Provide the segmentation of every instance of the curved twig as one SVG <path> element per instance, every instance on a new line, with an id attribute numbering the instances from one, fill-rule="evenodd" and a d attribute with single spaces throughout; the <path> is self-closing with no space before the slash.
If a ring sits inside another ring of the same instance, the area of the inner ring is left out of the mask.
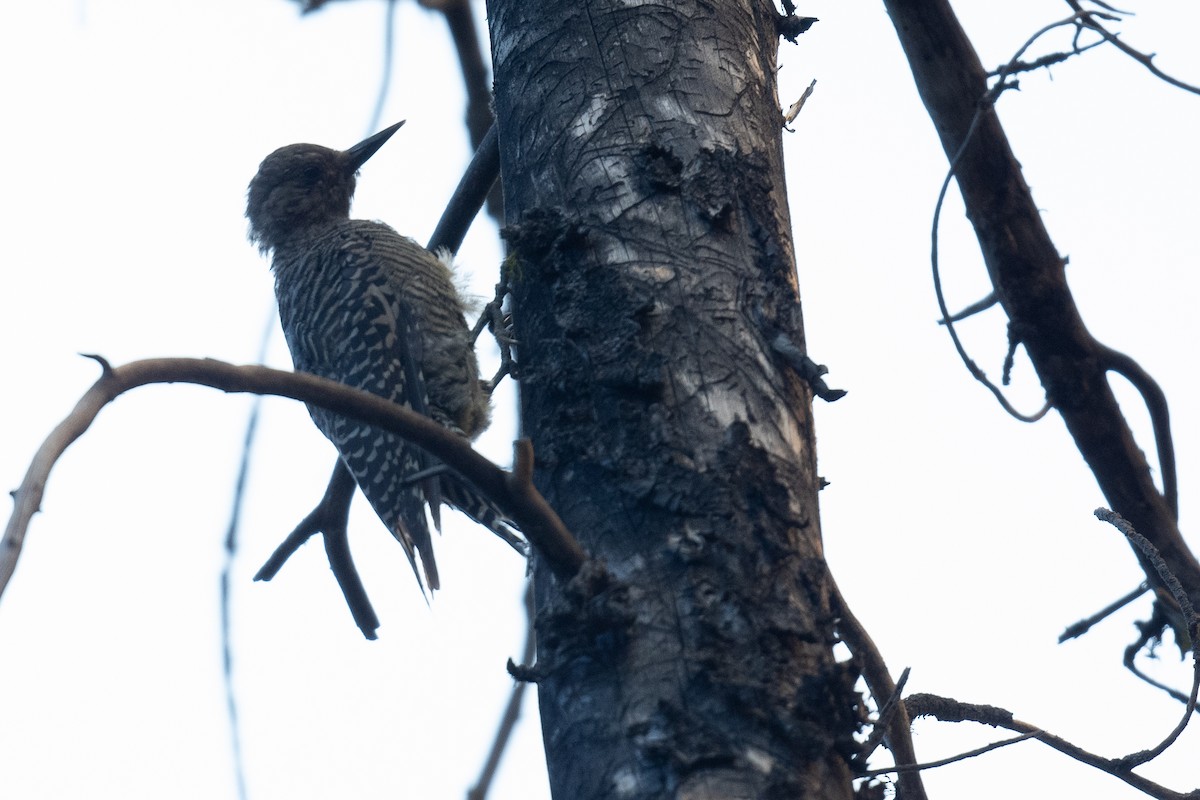
<path id="1" fill-rule="evenodd" d="M 955 178 L 957 168 L 964 156 L 985 110 L 993 106 L 996 99 L 1006 86 L 1006 78 L 1020 63 L 1020 58 L 1037 39 L 1054 29 L 1078 23 L 1080 14 L 1075 15 L 1046 25 L 1030 37 L 999 72 L 995 86 L 981 99 L 959 147 L 951 158 L 947 172 L 940 188 L 933 215 L 931 230 L 931 255 L 932 275 L 936 298 L 941 316 L 938 323 L 944 325 L 960 358 L 972 376 L 990 391 L 1005 411 L 1020 421 L 1030 423 L 1038 421 L 1046 415 L 1053 406 L 1048 400 L 1040 410 L 1031 415 L 1019 412 L 967 353 L 955 328 L 956 315 L 950 313 L 945 299 L 941 280 L 939 254 L 939 231 L 940 217 L 951 181 Z"/>
<path id="2" fill-rule="evenodd" d="M 32 516 L 38 511 L 50 471 L 64 451 L 89 428 L 99 411 L 122 393 L 147 384 L 183 382 L 208 386 L 228 392 L 245 392 L 282 396 L 317 405 L 399 435 L 429 452 L 468 480 L 515 522 L 544 556 L 550 569 L 563 580 L 572 577 L 587 559 L 581 546 L 529 480 L 514 477 L 475 451 L 466 440 L 428 418 L 372 394 L 312 375 L 278 370 L 256 365 L 234 365 L 211 359 L 167 358 L 140 360 L 113 369 L 101 357 L 93 356 L 103 367 L 101 378 L 87 391 L 67 418 L 56 427 L 35 455 L 23 481 L 14 496 L 14 509 L 0 544 L 0 597 L 12 577 Z M 522 475 L 527 475 L 531 448 L 517 444 L 522 460 Z"/>
<path id="3" fill-rule="evenodd" d="M 1115 372 L 1128 380 L 1140 394 L 1150 416 L 1163 485 L 1163 495 L 1176 518 L 1179 514 L 1177 476 L 1173 439 L 1170 428 L 1169 407 L 1165 393 L 1155 379 L 1132 357 L 1097 342 L 1095 342 L 1105 361 L 1104 366 L 1109 370 Z"/>

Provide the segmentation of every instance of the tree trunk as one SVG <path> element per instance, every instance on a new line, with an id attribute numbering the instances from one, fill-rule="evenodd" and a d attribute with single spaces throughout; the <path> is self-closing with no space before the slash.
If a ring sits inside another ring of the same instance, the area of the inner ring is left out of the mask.
<path id="1" fill-rule="evenodd" d="M 552 791 L 557 798 L 849 798 L 852 784 L 845 760 L 857 720 L 852 671 L 834 662 L 829 580 L 821 548 L 810 387 L 773 356 L 769 342 L 780 331 L 804 347 L 782 166 L 780 111 L 776 95 L 776 15 L 770 3 L 729 0 L 665 4 L 489 0 L 516 336 L 520 344 L 521 423 L 535 445 L 537 485 L 605 571 L 592 570 L 565 586 L 536 565 L 539 696 Z"/>

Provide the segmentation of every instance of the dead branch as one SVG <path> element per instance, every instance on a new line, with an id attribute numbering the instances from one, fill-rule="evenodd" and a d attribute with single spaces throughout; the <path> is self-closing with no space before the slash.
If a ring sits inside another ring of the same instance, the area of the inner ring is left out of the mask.
<path id="1" fill-rule="evenodd" d="M 1108 509 L 1099 508 L 1094 511 L 1096 517 L 1116 527 L 1156 570 L 1162 586 L 1166 588 L 1182 617 L 1184 632 L 1190 642 L 1193 659 L 1193 681 L 1183 718 L 1166 738 L 1154 748 L 1125 756 L 1125 760 L 1130 767 L 1152 760 L 1167 749 L 1177 739 L 1191 719 L 1192 713 L 1196 710 L 1197 698 L 1200 693 L 1200 621 L 1186 592 L 1152 543 L 1138 532 L 1132 525 L 1118 514 Z"/>
<path id="2" fill-rule="evenodd" d="M 348 521 L 350 505 L 356 485 L 351 474 L 342 461 L 338 459 L 326 490 L 320 502 L 297 526 L 275 550 L 254 576 L 254 581 L 270 581 L 294 553 L 314 535 L 322 534 L 328 563 L 356 624 L 367 640 L 374 640 L 380 623 L 352 559 L 348 538 Z"/>
<path id="3" fill-rule="evenodd" d="M 1074 638 L 1081 636 L 1089 631 L 1092 627 L 1149 591 L 1149 584 L 1143 581 L 1137 588 L 1095 613 L 1068 626 L 1058 638 L 1060 644 Z"/>
<path id="4" fill-rule="evenodd" d="M 39 509 L 49 474 L 62 453 L 88 429 L 102 408 L 123 393 L 140 386 L 158 383 L 193 383 L 231 392 L 276 395 L 317 405 L 399 435 L 421 447 L 464 477 L 515 521 L 555 574 L 566 580 L 575 574 L 587 559 L 580 545 L 531 482 L 532 452 L 529 444 L 516 443 L 516 469 L 511 475 L 472 449 L 468 442 L 432 420 L 372 394 L 312 375 L 282 371 L 256 365 L 238 366 L 211 359 L 167 358 L 141 360 L 114 368 L 98 356 L 92 356 L 103 365 L 101 378 L 87 391 L 67 418 L 54 429 L 35 455 L 20 487 L 14 494 L 14 509 L 0 544 L 0 597 L 8 584 L 15 569 L 31 519 Z"/>
<path id="5" fill-rule="evenodd" d="M 885 713 L 885 708 L 881 706 L 877 726 L 885 731 L 884 740 L 898 766 L 917 764 L 911 729 L 911 722 L 905 705 L 898 697 L 900 690 L 892 679 L 882 655 L 866 630 L 852 612 L 831 575 L 832 599 L 838 619 L 837 631 L 860 665 L 863 677 L 877 704 L 895 702 L 892 710 Z M 927 796 L 918 771 L 902 771 L 898 776 L 900 791 L 907 800 L 924 800 Z M 865 747 L 861 757 L 864 762 L 870 753 Z"/>
<path id="6" fill-rule="evenodd" d="M 1066 280 L 1064 262 L 1050 238 L 992 104 L 995 90 L 989 89 L 987 73 L 947 1 L 884 0 L 949 161 L 977 236 L 992 284 L 1053 405 L 1062 418 L 1109 503 L 1151 541 L 1196 604 L 1200 599 L 1200 563 L 1184 541 L 1170 503 L 1154 484 L 1146 458 L 1138 446 L 1108 382 L 1107 373 L 1113 366 L 1104 349 L 1087 330 Z M 1153 585 L 1161 579 L 1140 554 L 1139 561 Z M 942 300 L 938 304 L 943 320 L 950 315 Z M 1055 24 L 1073 24 L 1079 14 Z"/>
<path id="7" fill-rule="evenodd" d="M 1159 800 L 1197 800 L 1200 796 L 1200 789 L 1185 793 L 1170 789 L 1132 772 L 1132 768 L 1122 759 L 1110 759 L 1092 753 L 1026 722 L 1015 719 L 1011 711 L 994 706 L 970 704 L 931 694 L 913 694 L 904 701 L 912 718 L 927 716 L 946 722 L 958 722 L 969 721 L 1026 734 L 1075 760 L 1098 769 Z"/>
<path id="8" fill-rule="evenodd" d="M 1084 10 L 1077 0 L 1066 0 L 1068 4 L 1076 13 L 1080 19 L 1082 24 L 1101 35 L 1105 40 L 1142 65 L 1154 75 L 1168 84 L 1192 93 L 1200 94 L 1200 87 L 1183 82 L 1167 74 L 1158 68 L 1153 62 L 1155 55 L 1141 52 L 1123 42 L 1118 35 L 1111 32 L 1098 21 L 1099 18 L 1112 19 L 1110 15 L 1101 14 Z M 1102 3 L 1097 3 L 1103 7 L 1111 8 Z"/>

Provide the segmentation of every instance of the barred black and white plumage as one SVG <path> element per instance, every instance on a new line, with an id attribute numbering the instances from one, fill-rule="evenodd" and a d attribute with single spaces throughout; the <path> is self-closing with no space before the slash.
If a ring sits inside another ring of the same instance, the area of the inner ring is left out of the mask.
<path id="1" fill-rule="evenodd" d="M 489 398 L 481 383 L 461 297 L 455 288 L 449 264 L 383 223 L 348 218 L 357 169 L 399 128 L 398 124 L 343 152 L 305 143 L 280 148 L 265 159 L 249 187 L 248 212 L 251 239 L 272 256 L 281 321 L 296 369 L 361 388 L 427 415 L 468 438 L 475 438 L 489 423 Z M 439 505 L 444 500 L 513 543 L 519 540 L 494 507 L 453 471 L 433 469 L 438 465 L 429 455 L 399 437 L 317 407 L 309 407 L 314 423 L 332 442 L 377 514 L 405 549 L 418 580 L 417 553 L 430 590 L 440 585 L 424 508 L 429 504 L 436 525 Z"/>

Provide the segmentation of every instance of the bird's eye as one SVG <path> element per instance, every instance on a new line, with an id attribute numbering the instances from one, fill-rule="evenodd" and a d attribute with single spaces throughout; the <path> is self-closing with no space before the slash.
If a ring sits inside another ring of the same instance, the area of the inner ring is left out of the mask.
<path id="1" fill-rule="evenodd" d="M 310 165 L 303 168 L 301 175 L 302 182 L 309 186 L 314 185 L 320 180 L 322 172 L 319 166 L 315 165 Z"/>

